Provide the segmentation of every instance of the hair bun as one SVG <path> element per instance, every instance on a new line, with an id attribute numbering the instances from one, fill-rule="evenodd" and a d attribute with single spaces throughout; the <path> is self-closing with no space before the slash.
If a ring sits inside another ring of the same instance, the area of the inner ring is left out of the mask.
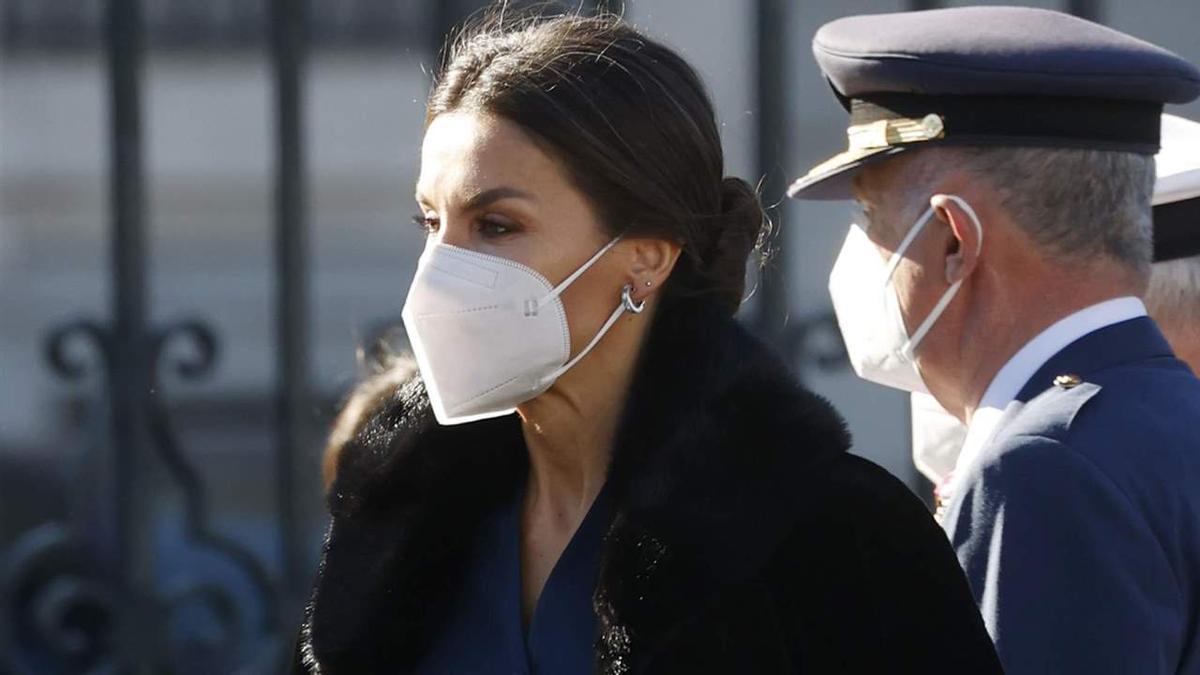
<path id="1" fill-rule="evenodd" d="M 721 290 L 720 302 L 732 311 L 736 311 L 743 299 L 745 288 L 746 263 L 752 252 L 759 246 L 769 230 L 769 222 L 756 191 L 744 180 L 737 177 L 724 177 L 721 186 L 721 215 L 716 224 L 718 231 L 714 233 L 710 246 L 703 257 L 705 276 L 714 282 L 713 287 Z"/>
<path id="2" fill-rule="evenodd" d="M 756 244 L 765 223 L 765 213 L 758 195 L 748 182 L 739 177 L 727 176 L 722 181 L 721 210 L 727 222 L 726 225 L 753 235 L 753 240 Z"/>

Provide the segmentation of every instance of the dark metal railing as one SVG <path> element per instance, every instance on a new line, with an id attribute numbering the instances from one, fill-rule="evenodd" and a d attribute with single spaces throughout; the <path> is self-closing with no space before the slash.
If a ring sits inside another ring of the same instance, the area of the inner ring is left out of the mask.
<path id="1" fill-rule="evenodd" d="M 786 100 L 780 93 L 786 91 L 787 46 L 785 40 L 787 4 L 785 0 L 757 0 L 757 14 L 755 18 L 755 70 L 757 75 L 755 94 L 756 111 L 755 156 L 757 169 L 760 180 L 758 188 L 766 201 L 767 212 L 772 222 L 769 238 L 764 243 L 764 254 L 768 259 L 762 271 L 757 289 L 758 301 L 755 323 L 759 333 L 776 344 L 783 340 L 784 320 L 788 313 L 788 260 L 782 255 L 786 233 L 781 226 L 781 207 L 771 201 L 780 199 L 786 184 L 787 161 L 786 150 L 787 145 Z"/>
<path id="2" fill-rule="evenodd" d="M 1104 0 L 1065 0 L 1065 4 L 1064 11 L 1089 20 L 1097 22 L 1103 22 L 1105 14 Z"/>
<path id="3" fill-rule="evenodd" d="M 831 311 L 823 311 L 792 317 L 792 292 L 794 287 L 789 258 L 789 229 L 783 221 L 783 215 L 788 205 L 784 195 L 790 171 L 795 169 L 787 154 L 793 143 L 787 121 L 788 63 L 787 35 L 789 2 L 785 0 L 757 0 L 755 21 L 756 123 L 755 159 L 760 182 L 759 190 L 771 222 L 769 235 L 763 242 L 764 265 L 759 274 L 754 315 L 750 319 L 756 332 L 776 349 L 789 363 L 814 366 L 822 370 L 836 369 L 845 365 L 845 352 L 837 333 L 836 319 Z"/>
<path id="4" fill-rule="evenodd" d="M 315 475 L 311 466 L 296 462 L 298 450 L 307 446 L 310 435 L 305 413 L 310 403 L 307 366 L 309 362 L 309 315 L 307 267 L 308 230 L 306 200 L 306 170 L 303 136 L 303 88 L 308 21 L 307 0 L 271 0 L 272 23 L 271 42 L 275 84 L 276 154 L 275 174 L 276 312 L 276 429 L 275 466 L 281 547 L 283 607 L 289 615 L 295 615 L 307 581 L 303 537 L 297 500 L 304 478 L 302 471 Z"/>
<path id="5" fill-rule="evenodd" d="M 75 320 L 52 331 L 47 343 L 47 358 L 54 373 L 71 381 L 98 374 L 107 418 L 99 451 L 109 460 L 110 498 L 84 510 L 73 522 L 46 524 L 22 536 L 8 553 L 1 591 L 0 660 L 11 673 L 173 672 L 171 617 L 182 608 L 203 604 L 220 622 L 221 652 L 236 656 L 249 636 L 270 634 L 280 627 L 275 586 L 263 563 L 237 542 L 212 530 L 205 486 L 180 443 L 162 392 L 167 368 L 183 381 L 195 380 L 212 371 L 217 355 L 217 337 L 197 319 L 153 326 L 148 322 L 142 107 L 144 24 L 139 0 L 110 0 L 105 7 L 105 48 L 109 97 L 111 320 Z M 234 590 L 199 576 L 176 578 L 164 589 L 155 572 L 155 531 L 150 462 L 157 459 L 183 503 L 182 531 L 191 545 L 222 556 L 243 574 L 261 609 L 261 619 L 251 622 Z M 72 345 L 83 342 L 92 350 L 99 374 L 72 353 Z M 177 355 L 176 345 L 188 345 L 188 356 Z"/>
<path id="6" fill-rule="evenodd" d="M 305 63 L 315 24 L 310 0 L 270 0 L 261 28 L 266 32 L 274 75 L 275 162 L 274 167 L 275 313 L 274 476 L 279 546 L 277 561 L 216 531 L 209 489 L 183 442 L 166 395 L 167 386 L 195 382 L 215 371 L 219 350 L 218 336 L 199 318 L 154 325 L 149 321 L 142 83 L 147 42 L 147 0 L 108 0 L 102 4 L 100 32 L 106 58 L 109 108 L 110 319 L 74 319 L 52 330 L 46 341 L 46 357 L 52 372 L 66 381 L 95 384 L 102 416 L 89 463 L 101 470 L 80 479 L 97 495 L 60 522 L 50 522 L 24 532 L 0 554 L 0 675 L 120 673 L 278 673 L 288 659 L 310 577 L 314 538 L 304 515 L 321 507 L 304 503 L 319 480 L 311 425 L 308 232 L 304 110 Z M 220 560 L 237 578 L 205 568 L 164 578 L 160 557 L 164 492 L 177 497 L 182 509 L 174 526 L 190 547 Z M 51 26 L 79 21 L 85 29 L 95 17 L 17 0 L 0 0 L 5 19 L 35 19 Z M 485 3 L 481 0 L 461 0 L 450 9 L 437 0 L 404 0 L 422 6 L 421 18 L 433 26 L 435 48 L 449 27 Z M 178 635 L 180 616 L 200 611 L 214 623 L 191 635 Z M 355 6 L 383 8 L 404 4 L 385 0 L 359 0 Z M 3 28 L 6 39 L 15 36 L 11 22 Z M 17 40 L 16 48 L 38 42 Z"/>

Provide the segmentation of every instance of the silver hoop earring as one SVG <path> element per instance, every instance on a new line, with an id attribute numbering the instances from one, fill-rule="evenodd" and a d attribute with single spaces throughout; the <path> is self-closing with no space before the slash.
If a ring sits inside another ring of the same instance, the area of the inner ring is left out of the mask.
<path id="1" fill-rule="evenodd" d="M 639 303 L 635 303 L 632 298 L 633 284 L 626 284 L 623 289 L 622 294 L 622 304 L 625 310 L 634 314 L 640 314 L 645 308 L 645 300 Z"/>

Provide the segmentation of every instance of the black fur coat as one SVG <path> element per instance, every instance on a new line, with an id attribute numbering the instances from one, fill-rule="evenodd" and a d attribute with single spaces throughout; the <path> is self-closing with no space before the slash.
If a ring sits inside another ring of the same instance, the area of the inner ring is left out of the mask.
<path id="1" fill-rule="evenodd" d="M 608 675 L 643 673 L 999 673 L 998 661 L 950 546 L 920 501 L 885 471 L 846 452 L 849 440 L 842 421 L 826 402 L 796 384 L 783 364 L 716 308 L 694 305 L 661 311 L 645 347 L 616 444 L 608 481 L 615 515 L 605 540 L 594 606 L 600 628 L 595 649 L 596 672 Z M 528 463 L 516 416 L 451 427 L 436 424 L 420 381 L 415 375 L 378 409 L 343 453 L 329 503 L 332 521 L 297 651 L 295 672 L 328 675 L 398 675 L 411 672 L 441 624 L 467 562 L 467 549 L 483 516 L 522 487 Z"/>

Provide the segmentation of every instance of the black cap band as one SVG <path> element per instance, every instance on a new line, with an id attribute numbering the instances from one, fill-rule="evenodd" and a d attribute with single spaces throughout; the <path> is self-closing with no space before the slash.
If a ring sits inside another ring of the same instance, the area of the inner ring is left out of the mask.
<path id="1" fill-rule="evenodd" d="M 1200 197 L 1154 206 L 1154 261 L 1158 262 L 1200 255 Z"/>
<path id="2" fill-rule="evenodd" d="M 1064 147 L 1133 152 L 1152 155 L 1158 151 L 1160 143 L 1162 103 L 1141 101 L 1041 96 L 964 96 L 884 93 L 842 100 L 849 106 L 851 126 L 892 119 L 919 119 L 934 113 L 943 119 L 944 137 L 933 142 L 941 144 L 998 146 Z"/>

